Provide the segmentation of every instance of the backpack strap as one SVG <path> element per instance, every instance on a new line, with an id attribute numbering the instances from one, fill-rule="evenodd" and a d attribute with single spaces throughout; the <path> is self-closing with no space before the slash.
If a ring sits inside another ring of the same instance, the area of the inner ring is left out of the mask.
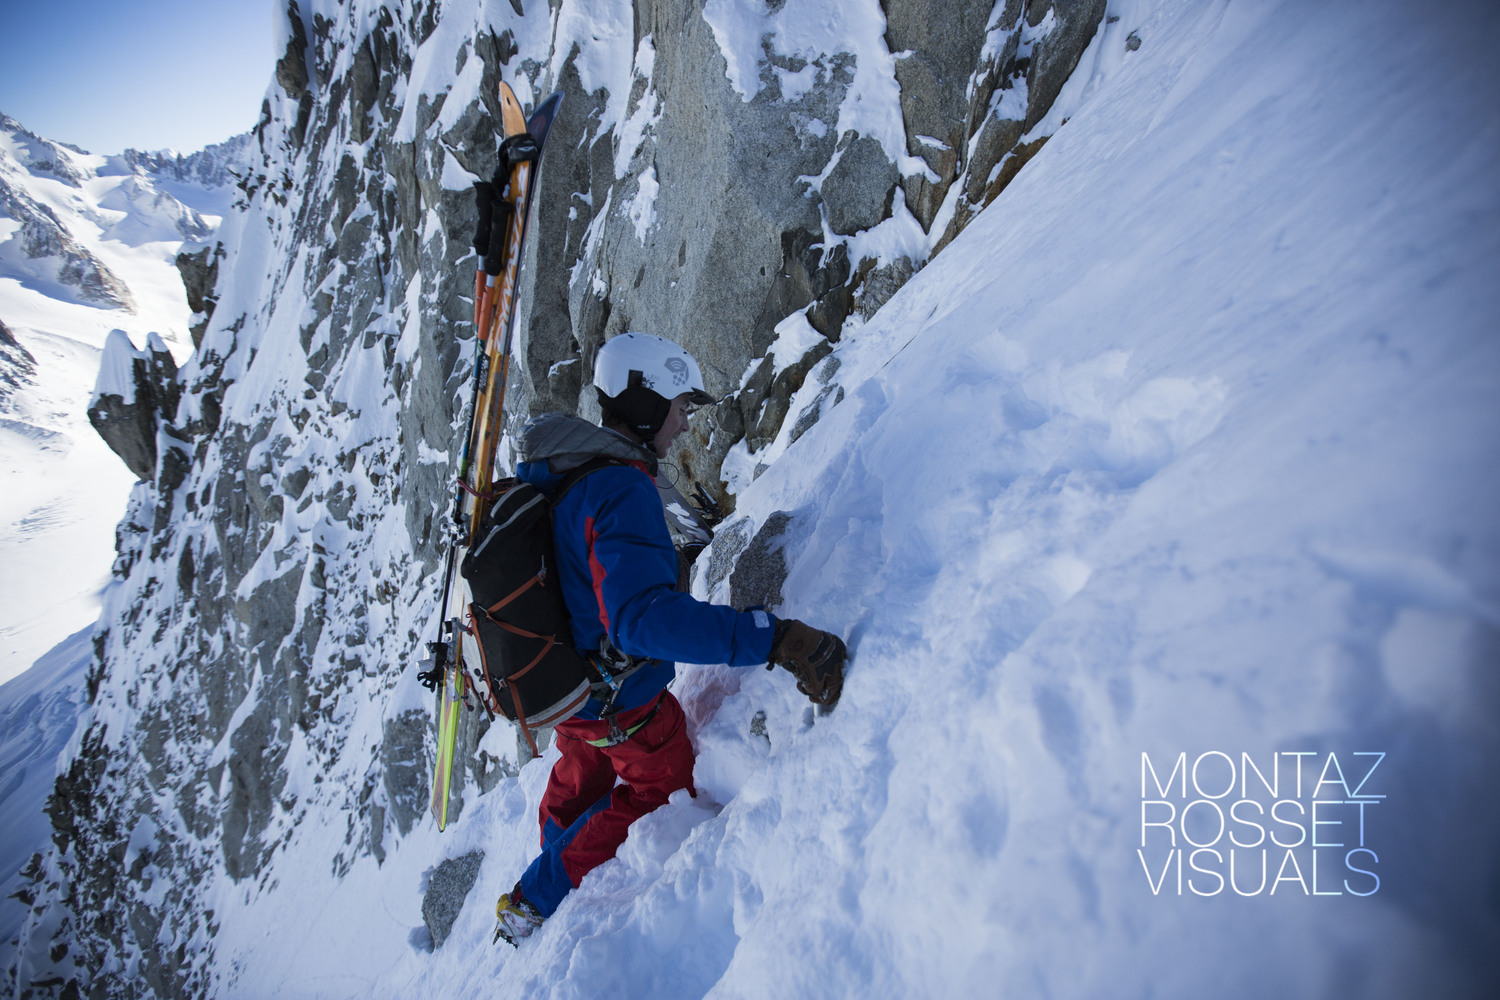
<path id="1" fill-rule="evenodd" d="M 602 469 L 615 466 L 630 466 L 625 460 L 609 456 L 599 455 L 563 474 L 560 482 L 548 498 L 554 508 L 577 483 L 587 476 Z"/>
<path id="2" fill-rule="evenodd" d="M 623 680 L 654 660 L 631 656 L 614 648 L 607 634 L 602 637 L 600 650 L 581 654 L 586 662 L 594 669 L 596 676 L 590 683 L 590 695 L 601 701 L 604 707 L 600 716 L 610 724 L 611 738 L 618 736 L 617 742 L 622 742 L 625 736 L 620 735 L 614 719 L 616 712 L 615 701 L 620 692 Z M 549 498 L 555 517 L 555 509 L 569 491 L 588 475 L 608 467 L 621 466 L 631 467 L 631 463 L 616 457 L 600 455 L 565 473 L 561 482 Z"/>

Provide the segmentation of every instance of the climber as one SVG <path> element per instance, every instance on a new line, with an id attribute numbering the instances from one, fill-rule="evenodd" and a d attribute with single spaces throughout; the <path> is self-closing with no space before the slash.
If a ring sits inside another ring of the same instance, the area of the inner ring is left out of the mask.
<path id="1" fill-rule="evenodd" d="M 602 455 L 620 461 L 588 474 L 561 498 L 553 513 L 557 568 L 577 647 L 610 678 L 610 697 L 593 697 L 571 718 L 554 727 L 561 758 L 553 766 L 540 808 L 542 852 L 497 905 L 497 935 L 514 944 L 534 931 L 589 871 L 613 857 L 634 820 L 665 803 L 673 791 L 693 788 L 694 757 L 682 708 L 666 687 L 675 678 L 675 662 L 782 665 L 797 677 L 799 688 L 816 704 L 832 706 L 840 696 L 846 648 L 838 636 L 759 610 L 739 611 L 698 601 L 686 593 L 653 475 L 695 406 L 711 403 L 694 357 L 670 340 L 641 333 L 625 333 L 608 340 L 597 355 L 593 379 L 602 411 L 602 427 L 558 412 L 533 418 L 522 431 L 517 475 L 547 493 L 568 471 Z"/>

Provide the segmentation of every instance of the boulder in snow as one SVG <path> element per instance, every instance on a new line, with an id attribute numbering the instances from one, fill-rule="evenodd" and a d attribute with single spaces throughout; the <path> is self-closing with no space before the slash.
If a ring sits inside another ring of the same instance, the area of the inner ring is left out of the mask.
<path id="1" fill-rule="evenodd" d="M 423 920 L 431 936 L 434 947 L 441 947 L 463 907 L 464 903 L 478 876 L 484 857 L 483 850 L 477 850 L 456 858 L 445 859 L 428 875 L 422 907 Z"/>

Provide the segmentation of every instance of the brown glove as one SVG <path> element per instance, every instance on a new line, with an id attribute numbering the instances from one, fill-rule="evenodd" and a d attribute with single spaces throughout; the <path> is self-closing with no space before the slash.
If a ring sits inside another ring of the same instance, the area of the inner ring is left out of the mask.
<path id="1" fill-rule="evenodd" d="M 815 704 L 830 707 L 836 704 L 841 694 L 844 664 L 847 656 L 846 646 L 838 636 L 814 629 L 796 619 L 777 620 L 768 667 L 779 664 L 796 676 L 799 690 Z"/>

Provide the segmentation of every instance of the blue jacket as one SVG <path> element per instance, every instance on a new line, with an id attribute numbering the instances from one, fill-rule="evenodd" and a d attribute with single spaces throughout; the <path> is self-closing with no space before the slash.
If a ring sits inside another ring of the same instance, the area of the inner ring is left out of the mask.
<path id="1" fill-rule="evenodd" d="M 625 680 L 615 706 L 622 711 L 649 703 L 675 678 L 675 661 L 753 665 L 768 661 L 776 619 L 764 611 L 738 612 L 727 606 L 707 604 L 677 590 L 678 562 L 657 489 L 648 469 L 655 463 L 649 454 L 618 434 L 561 414 L 548 414 L 529 423 L 523 435 L 518 477 L 552 495 L 567 470 L 579 466 L 589 444 L 602 445 L 595 452 L 631 459 L 632 464 L 602 468 L 579 480 L 554 509 L 554 543 L 562 591 L 570 614 L 576 648 L 585 655 L 598 649 L 603 635 L 621 652 L 658 661 L 640 668 Z M 592 698 L 574 718 L 599 719 L 603 705 Z M 566 431 L 571 452 L 545 446 Z M 552 434 L 532 433 L 539 420 L 543 427 Z M 621 452 L 619 442 L 627 443 L 634 453 Z"/>

